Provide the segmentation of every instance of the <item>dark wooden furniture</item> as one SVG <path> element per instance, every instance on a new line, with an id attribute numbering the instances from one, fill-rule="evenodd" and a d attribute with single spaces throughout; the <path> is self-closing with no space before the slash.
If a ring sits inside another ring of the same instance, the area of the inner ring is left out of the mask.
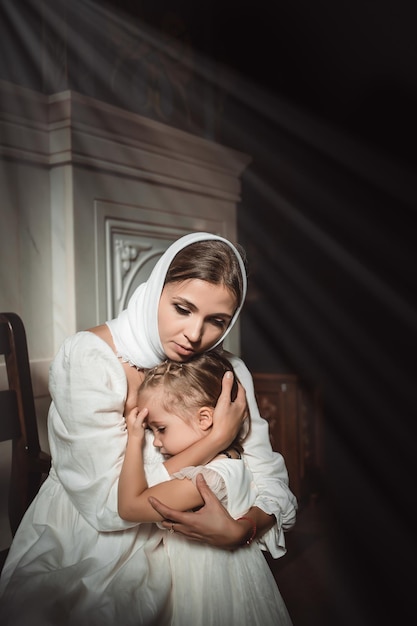
<path id="1" fill-rule="evenodd" d="M 319 495 L 321 478 L 323 467 L 323 423 L 321 391 L 317 388 L 308 386 L 295 375 L 289 374 L 254 373 L 253 377 L 256 395 L 261 415 L 269 422 L 270 439 L 273 449 L 283 455 L 286 463 L 289 475 L 290 487 L 301 505 L 309 502 L 311 498 Z"/>
<path id="2" fill-rule="evenodd" d="M 0 355 L 3 355 L 7 371 L 8 387 L 0 391 L 0 441 L 11 441 L 12 448 L 8 503 L 7 507 L 12 536 L 14 535 L 27 508 L 33 499 L 50 468 L 50 456 L 41 450 L 39 439 L 25 329 L 21 319 L 16 313 L 0 313 Z M 7 552 L 1 555 L 3 563 Z"/>

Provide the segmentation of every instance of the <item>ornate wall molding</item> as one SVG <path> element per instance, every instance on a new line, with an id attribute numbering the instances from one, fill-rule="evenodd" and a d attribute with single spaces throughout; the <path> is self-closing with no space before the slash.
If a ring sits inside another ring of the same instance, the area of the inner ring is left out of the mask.
<path id="1" fill-rule="evenodd" d="M 0 80 L 0 131 L 4 140 L 0 142 L 0 156 L 27 161 L 50 167 L 65 166 L 90 167 L 107 174 L 117 174 L 163 186 L 200 194 L 213 198 L 236 202 L 240 200 L 240 185 L 239 176 L 251 160 L 249 156 L 232 149 L 73 91 L 65 91 L 49 96 Z"/>

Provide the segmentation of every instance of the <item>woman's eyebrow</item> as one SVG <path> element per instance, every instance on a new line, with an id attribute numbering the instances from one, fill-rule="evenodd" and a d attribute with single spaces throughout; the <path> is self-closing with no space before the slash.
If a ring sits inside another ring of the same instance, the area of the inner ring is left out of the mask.
<path id="1" fill-rule="evenodd" d="M 186 305 L 186 306 L 194 311 L 197 310 L 197 306 L 193 303 L 185 298 L 184 298 L 180 296 L 174 296 L 173 300 L 177 302 L 175 303 Z"/>

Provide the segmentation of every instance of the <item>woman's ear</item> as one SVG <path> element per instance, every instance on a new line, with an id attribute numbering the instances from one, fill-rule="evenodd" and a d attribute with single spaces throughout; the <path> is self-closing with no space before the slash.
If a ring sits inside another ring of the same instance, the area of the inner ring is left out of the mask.
<path id="1" fill-rule="evenodd" d="M 213 416 L 214 408 L 205 406 L 200 408 L 198 412 L 198 418 L 199 426 L 201 430 L 205 431 L 212 427 L 213 423 Z"/>

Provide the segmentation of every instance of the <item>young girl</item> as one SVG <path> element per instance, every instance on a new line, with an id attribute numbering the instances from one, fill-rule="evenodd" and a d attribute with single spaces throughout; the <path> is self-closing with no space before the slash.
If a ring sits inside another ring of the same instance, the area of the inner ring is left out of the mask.
<path id="1" fill-rule="evenodd" d="M 256 524 L 246 514 L 255 501 L 256 491 L 252 474 L 242 457 L 244 440 L 249 431 L 249 417 L 234 442 L 207 464 L 194 467 L 187 467 L 173 474 L 169 480 L 148 489 L 144 456 L 145 428 L 149 427 L 153 434 L 153 444 L 166 457 L 175 456 L 197 441 L 207 436 L 213 425 L 213 413 L 220 393 L 223 374 L 234 369 L 223 353 L 212 351 L 196 357 L 184 363 L 166 362 L 146 372 L 138 394 L 138 409 L 133 409 L 127 417 L 128 443 L 119 481 L 118 502 L 120 516 L 128 521 L 145 522 L 157 522 L 163 519 L 150 504 L 149 498 L 155 496 L 177 509 L 192 510 L 202 506 L 204 502 L 195 484 L 197 475 L 201 473 L 230 515 L 240 521 L 250 520 L 251 528 L 246 538 L 247 549 L 228 552 L 205 544 L 192 543 L 184 553 L 184 537 L 175 533 L 175 523 L 164 535 L 164 544 L 171 564 L 172 580 L 172 626 L 219 626 L 233 624 L 252 626 L 280 626 L 292 623 L 270 570 L 255 540 Z M 232 401 L 237 391 L 236 387 L 232 392 Z"/>
<path id="2" fill-rule="evenodd" d="M 245 298 L 246 278 L 244 263 L 237 249 L 227 239 L 208 233 L 193 233 L 183 237 L 170 246 L 155 266 L 148 280 L 135 290 L 125 310 L 114 320 L 67 338 L 51 365 L 49 387 L 52 399 L 48 417 L 48 434 L 52 460 L 52 470 L 25 515 L 12 543 L 0 580 L 0 610 L 2 626 L 113 626 L 120 623 L 126 626 L 160 626 L 171 623 L 171 568 L 158 529 L 154 524 L 127 522 L 118 515 L 118 482 L 126 447 L 127 434 L 124 416 L 136 405 L 138 389 L 143 379 L 143 369 L 156 366 L 167 358 L 183 362 L 220 344 L 237 319 Z M 231 380 L 227 378 L 213 416 L 213 426 L 208 435 L 168 460 L 154 450 L 152 484 L 168 480 L 169 476 L 184 467 L 205 464 L 231 443 L 240 427 L 248 403 L 252 421 L 251 433 L 245 442 L 245 457 L 253 475 L 258 495 L 248 515 L 256 522 L 261 543 L 275 558 L 285 553 L 284 531 L 295 523 L 296 501 L 288 486 L 288 476 L 283 457 L 271 450 L 267 422 L 259 416 L 250 374 L 241 360 L 233 356 L 234 369 L 246 392 L 240 387 L 235 402 L 230 401 Z M 236 522 L 205 484 L 201 486 L 205 504 L 197 513 L 170 510 L 176 532 L 216 547 L 241 550 L 252 524 L 246 520 Z M 184 541 L 183 557 L 186 561 L 191 541 Z M 155 503 L 159 511 L 166 505 Z"/>

